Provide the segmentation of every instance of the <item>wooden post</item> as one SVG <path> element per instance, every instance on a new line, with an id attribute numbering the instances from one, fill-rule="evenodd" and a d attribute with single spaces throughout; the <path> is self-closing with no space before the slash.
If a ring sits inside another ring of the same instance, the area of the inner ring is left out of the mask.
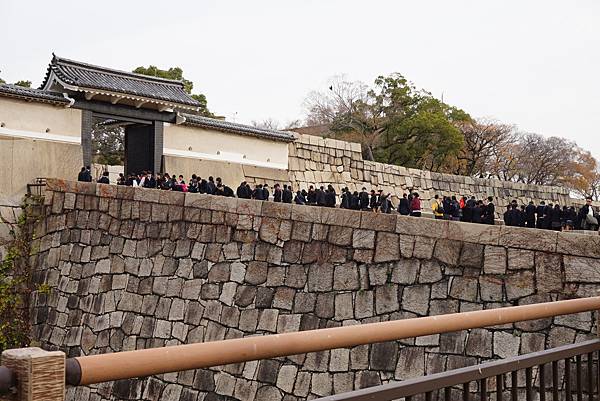
<path id="1" fill-rule="evenodd" d="M 17 378 L 17 401 L 64 401 L 65 397 L 65 353 L 58 351 L 52 352 L 48 352 L 36 347 L 16 349 L 5 350 L 2 354 L 1 361 L 3 365 L 13 370 Z"/>

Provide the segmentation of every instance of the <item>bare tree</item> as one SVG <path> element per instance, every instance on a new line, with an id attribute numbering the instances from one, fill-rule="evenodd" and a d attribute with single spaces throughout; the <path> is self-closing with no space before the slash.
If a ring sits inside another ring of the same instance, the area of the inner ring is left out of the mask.
<path id="1" fill-rule="evenodd" d="M 279 128 L 279 122 L 276 120 L 272 118 L 268 118 L 261 121 L 259 121 L 253 120 L 251 123 L 253 127 L 272 130 L 278 130 Z"/>
<path id="2" fill-rule="evenodd" d="M 305 122 L 308 126 L 321 125 L 327 125 L 340 139 L 362 143 L 363 157 L 367 160 L 374 160 L 373 151 L 384 130 L 381 124 L 382 113 L 373 112 L 372 102 L 373 98 L 369 91 L 369 87 L 360 81 L 347 81 L 344 76 L 334 76 L 330 81 L 327 90 L 310 92 L 304 102 L 304 106 L 307 116 Z"/>
<path id="3" fill-rule="evenodd" d="M 457 124 L 463 135 L 464 139 L 464 146 L 463 151 L 459 154 L 458 159 L 461 165 L 459 172 L 466 175 L 473 176 L 484 176 L 490 174 L 494 174 L 499 164 L 505 164 L 510 161 L 502 157 L 502 162 L 498 159 L 502 153 L 514 143 L 517 138 L 515 127 L 507 124 L 502 124 L 497 121 L 489 119 L 480 119 L 470 122 L 464 122 Z"/>
<path id="4" fill-rule="evenodd" d="M 359 81 L 348 81 L 344 75 L 339 75 L 331 78 L 328 85 L 328 89 L 321 91 L 313 91 L 309 93 L 303 104 L 307 116 L 305 121 L 308 126 L 333 123 L 337 116 L 341 114 L 351 114 L 356 106 L 358 102 L 368 102 L 368 86 Z"/>

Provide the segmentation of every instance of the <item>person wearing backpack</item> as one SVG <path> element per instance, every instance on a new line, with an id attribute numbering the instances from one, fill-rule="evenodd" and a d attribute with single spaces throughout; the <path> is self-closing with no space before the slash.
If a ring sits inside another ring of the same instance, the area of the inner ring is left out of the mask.
<path id="1" fill-rule="evenodd" d="M 451 200 L 452 210 L 451 216 L 451 220 L 456 221 L 460 221 L 462 217 L 462 210 L 458 201 L 456 198 L 456 196 L 452 196 Z"/>
<path id="2" fill-rule="evenodd" d="M 434 201 L 432 203 L 432 210 L 434 214 L 434 218 L 437 219 L 443 219 L 444 217 L 444 208 L 442 203 L 439 199 L 439 195 L 436 194 L 434 197 Z"/>

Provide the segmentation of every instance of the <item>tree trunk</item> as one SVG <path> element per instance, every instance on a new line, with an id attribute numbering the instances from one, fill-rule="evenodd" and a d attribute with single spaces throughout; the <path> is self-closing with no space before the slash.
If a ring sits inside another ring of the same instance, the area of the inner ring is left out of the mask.
<path id="1" fill-rule="evenodd" d="M 365 144 L 365 148 L 363 154 L 363 156 L 365 160 L 374 161 L 374 158 L 371 146 Z"/>

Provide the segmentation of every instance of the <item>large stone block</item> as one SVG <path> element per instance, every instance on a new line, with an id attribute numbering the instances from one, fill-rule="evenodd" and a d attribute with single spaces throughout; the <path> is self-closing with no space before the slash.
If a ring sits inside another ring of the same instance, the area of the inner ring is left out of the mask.
<path id="1" fill-rule="evenodd" d="M 506 249 L 502 247 L 496 246 L 486 245 L 484 252 L 484 272 L 487 274 L 503 274 L 506 272 L 507 262 L 507 253 Z"/>
<path id="2" fill-rule="evenodd" d="M 359 269 L 355 263 L 350 262 L 340 265 L 336 266 L 334 272 L 333 289 L 337 291 L 340 290 L 358 290 L 360 285 L 359 280 Z"/>
<path id="3" fill-rule="evenodd" d="M 519 271 L 514 273 L 508 274 L 505 281 L 507 300 L 513 300 L 529 296 L 536 292 L 533 272 L 529 271 Z"/>
<path id="4" fill-rule="evenodd" d="M 341 246 L 347 246 L 352 244 L 353 240 L 353 230 L 351 227 L 339 226 L 332 226 L 329 230 L 328 239 L 330 243 Z"/>
<path id="5" fill-rule="evenodd" d="M 397 216 L 394 214 L 372 213 L 362 213 L 360 227 L 363 229 L 381 231 L 394 232 L 396 228 L 397 220 Z"/>
<path id="6" fill-rule="evenodd" d="M 420 236 L 435 238 L 446 238 L 448 233 L 448 221 L 442 220 L 438 220 L 427 218 L 417 218 L 405 216 L 397 216 L 396 232 L 402 234 Z"/>
<path id="7" fill-rule="evenodd" d="M 404 380 L 419 377 L 425 375 L 425 355 L 424 348 L 420 347 L 402 347 L 398 353 L 398 359 L 394 377 L 397 380 Z"/>
<path id="8" fill-rule="evenodd" d="M 359 228 L 361 223 L 361 216 L 363 212 L 351 210 L 332 208 L 322 208 L 320 221 L 322 224 L 344 226 L 355 228 Z"/>
<path id="9" fill-rule="evenodd" d="M 492 332 L 486 329 L 474 329 L 469 332 L 466 348 L 466 354 L 470 356 L 476 356 L 486 358 L 492 358 Z"/>
<path id="10" fill-rule="evenodd" d="M 537 286 L 537 290 L 542 293 L 562 292 L 563 287 L 563 281 L 561 265 L 562 261 L 561 255 L 541 252 L 536 252 L 535 257 L 535 267 Z"/>
<path id="11" fill-rule="evenodd" d="M 469 243 L 465 243 L 462 249 L 460 259 L 460 265 L 464 267 L 468 267 L 481 268 L 483 264 L 484 245 L 480 244 Z"/>
<path id="12" fill-rule="evenodd" d="M 600 259 L 595 259 L 584 257 L 564 255 L 564 264 L 565 278 L 567 282 L 598 283 L 600 283 Z"/>
<path id="13" fill-rule="evenodd" d="M 556 252 L 557 246 L 558 232 L 547 230 L 534 230 L 525 228 L 517 227 L 502 226 L 499 241 L 499 245 L 509 247 L 521 249 L 527 249 L 551 252 Z"/>
<path id="14" fill-rule="evenodd" d="M 308 267 L 308 287 L 309 291 L 314 292 L 318 292 L 331 291 L 333 287 L 333 275 L 334 269 L 331 264 L 313 264 Z"/>
<path id="15" fill-rule="evenodd" d="M 292 204 L 281 203 L 277 202 L 268 202 L 266 201 L 262 203 L 262 216 L 269 217 L 281 220 L 288 220 L 292 218 Z"/>
<path id="16" fill-rule="evenodd" d="M 374 260 L 375 263 L 382 262 L 393 261 L 398 260 L 400 256 L 398 235 L 396 234 L 384 232 L 378 232 L 377 236 Z"/>
<path id="17" fill-rule="evenodd" d="M 503 358 L 507 358 L 517 356 L 519 352 L 520 344 L 520 337 L 514 333 L 510 333 L 502 331 L 495 331 L 493 337 L 493 341 L 494 355 Z"/>
<path id="18" fill-rule="evenodd" d="M 508 269 L 512 270 L 516 270 L 531 269 L 534 267 L 534 252 L 532 251 L 519 249 L 509 248 L 507 257 L 508 265 Z"/>
<path id="19" fill-rule="evenodd" d="M 415 286 L 411 286 L 405 287 L 403 291 L 402 298 L 401 308 L 408 311 L 413 312 L 419 315 L 426 316 L 429 306 L 429 301 L 431 288 L 427 285 L 417 285 Z"/>
<path id="20" fill-rule="evenodd" d="M 557 239 L 557 252 L 563 254 L 589 257 L 600 258 L 600 236 L 567 232 L 559 232 Z"/>
<path id="21" fill-rule="evenodd" d="M 396 262 L 392 268 L 391 277 L 390 279 L 392 283 L 401 284 L 413 284 L 416 282 L 420 264 L 418 260 L 414 259 L 407 259 L 403 258 Z"/>
<path id="22" fill-rule="evenodd" d="M 362 249 L 360 248 L 369 249 L 373 249 L 375 246 L 375 230 L 367 230 L 357 229 L 353 231 L 352 243 L 352 247 L 356 249 Z"/>
<path id="23" fill-rule="evenodd" d="M 476 302 L 477 300 L 478 291 L 477 278 L 471 277 L 453 277 L 451 282 L 450 291 L 450 296 L 454 298 L 471 302 Z"/>
<path id="24" fill-rule="evenodd" d="M 443 263 L 450 265 L 457 265 L 459 260 L 462 243 L 458 241 L 453 241 L 445 239 L 438 239 L 435 244 L 434 253 L 434 258 Z"/>
<path id="25" fill-rule="evenodd" d="M 413 237 L 415 240 L 414 244 L 412 257 L 420 259 L 432 259 L 436 240 L 434 238 L 430 238 L 422 236 Z"/>
<path id="26" fill-rule="evenodd" d="M 502 302 L 504 297 L 503 296 L 503 280 L 500 276 L 485 275 L 481 275 L 479 281 L 481 296 L 481 300 L 485 302 Z"/>
<path id="27" fill-rule="evenodd" d="M 500 226 L 460 222 L 448 221 L 447 239 L 451 240 L 474 243 L 489 245 L 498 245 L 501 230 Z"/>
<path id="28" fill-rule="evenodd" d="M 440 263 L 434 260 L 425 260 L 421 262 L 421 267 L 417 279 L 418 283 L 434 283 L 440 281 L 442 278 L 442 269 Z"/>
<path id="29" fill-rule="evenodd" d="M 398 291 L 398 286 L 394 284 L 388 284 L 386 285 L 377 287 L 375 291 L 375 309 L 377 314 L 380 314 L 394 312 L 399 310 Z"/>
<path id="30" fill-rule="evenodd" d="M 321 213 L 324 208 L 312 206 L 299 205 L 293 204 L 292 207 L 292 212 L 291 219 L 295 222 L 297 221 L 311 223 L 321 223 Z"/>

